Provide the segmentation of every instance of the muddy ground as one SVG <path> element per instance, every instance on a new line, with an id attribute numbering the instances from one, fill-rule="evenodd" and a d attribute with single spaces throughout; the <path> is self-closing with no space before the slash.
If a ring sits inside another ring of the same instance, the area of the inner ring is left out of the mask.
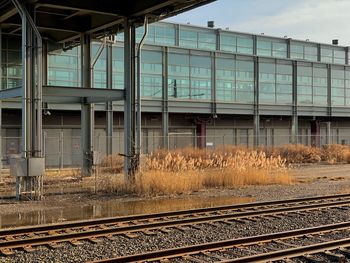
<path id="1" fill-rule="evenodd" d="M 13 179 L 4 174 L 0 179 L 0 227 L 10 227 L 18 225 L 26 225 L 57 222 L 80 219 L 156 212 L 222 205 L 237 203 L 294 198 L 312 196 L 333 194 L 350 193 L 350 164 L 332 165 L 318 164 L 301 165 L 291 169 L 291 173 L 295 179 L 295 183 L 291 185 L 262 185 L 246 186 L 233 189 L 208 189 L 188 194 L 184 194 L 172 196 L 162 196 L 147 198 L 136 196 L 99 193 L 95 194 L 93 178 L 81 180 L 71 174 L 62 176 L 54 173 L 46 179 L 47 194 L 43 201 L 17 201 L 11 197 L 14 193 Z"/>

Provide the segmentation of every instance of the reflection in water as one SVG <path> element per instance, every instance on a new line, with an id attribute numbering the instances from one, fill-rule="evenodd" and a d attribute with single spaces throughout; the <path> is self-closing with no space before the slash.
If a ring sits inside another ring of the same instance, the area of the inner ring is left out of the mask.
<path id="1" fill-rule="evenodd" d="M 54 223 L 66 221 L 88 219 L 117 216 L 121 216 L 137 214 L 156 213 L 167 211 L 181 210 L 235 204 L 240 203 L 253 202 L 254 198 L 230 197 L 190 197 L 192 198 L 180 199 L 144 200 L 142 201 L 119 201 L 121 200 L 97 201 L 93 205 L 79 206 L 69 206 L 69 204 L 63 208 L 55 209 L 39 210 L 27 212 L 22 212 L 0 215 L 0 228 L 13 227 L 17 226 L 32 225 Z"/>

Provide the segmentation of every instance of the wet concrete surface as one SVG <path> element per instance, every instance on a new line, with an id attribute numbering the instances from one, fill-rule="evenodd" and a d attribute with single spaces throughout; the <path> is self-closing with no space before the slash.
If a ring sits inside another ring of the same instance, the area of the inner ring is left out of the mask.
<path id="1" fill-rule="evenodd" d="M 60 207 L 51 207 L 29 211 L 4 214 L 0 215 L 0 228 L 7 228 L 11 227 L 32 225 L 56 223 L 60 222 L 107 217 L 132 215 L 137 214 L 156 213 L 168 211 L 182 210 L 209 207 L 229 205 L 241 203 L 246 203 L 255 201 L 255 198 L 245 197 L 192 197 L 171 199 L 162 199 L 140 200 L 132 201 L 110 200 L 91 202 L 87 205 L 75 206 L 70 206 L 69 202 L 62 203 Z"/>

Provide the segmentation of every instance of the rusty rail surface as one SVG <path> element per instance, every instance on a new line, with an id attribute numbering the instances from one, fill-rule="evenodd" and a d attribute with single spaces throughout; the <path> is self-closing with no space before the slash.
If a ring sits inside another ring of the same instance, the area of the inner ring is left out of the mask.
<path id="1" fill-rule="evenodd" d="M 111 238 L 115 235 L 123 235 L 130 236 L 130 234 L 144 231 L 159 230 L 173 227 L 190 226 L 207 223 L 218 222 L 229 224 L 235 221 L 243 222 L 239 220 L 256 217 L 271 216 L 281 217 L 287 213 L 297 213 L 301 211 L 308 211 L 331 208 L 350 209 L 350 194 L 342 194 L 344 195 L 323 196 L 308 198 L 262 202 L 241 204 L 230 206 L 225 206 L 161 213 L 98 219 L 47 225 L 0 230 L 0 253 L 7 255 L 15 253 L 15 249 L 23 248 L 28 251 L 35 249 L 35 246 L 44 245 L 55 247 L 62 242 L 69 242 L 73 244 L 80 240 L 88 240 L 93 241 L 99 237 L 104 237 Z"/>

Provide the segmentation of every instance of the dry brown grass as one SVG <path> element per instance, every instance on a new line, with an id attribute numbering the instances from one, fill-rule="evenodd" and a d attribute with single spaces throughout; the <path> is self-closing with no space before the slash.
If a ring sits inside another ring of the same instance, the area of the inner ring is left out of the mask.
<path id="1" fill-rule="evenodd" d="M 328 164 L 350 163 L 350 147 L 346 145 L 338 145 L 335 144 L 331 145 L 326 145 L 319 148 L 302 145 L 286 145 L 274 148 L 262 148 L 261 150 L 265 151 L 268 156 L 274 157 L 279 156 L 284 159 L 285 159 L 287 163 L 297 164 L 302 163 L 315 163 L 324 162 Z"/>
<path id="2" fill-rule="evenodd" d="M 187 148 L 186 149 L 171 151 L 160 151 L 149 155 L 143 162 L 142 172 L 137 174 L 133 185 L 126 183 L 121 175 L 111 175 L 101 174 L 97 188 L 108 192 L 129 193 L 145 196 L 169 195 L 193 192 L 198 191 L 202 189 L 215 187 L 228 188 L 246 185 L 267 184 L 288 184 L 292 183 L 292 178 L 286 169 L 285 160 L 280 157 L 267 156 L 265 152 L 233 147 L 232 148 L 223 150 L 211 151 Z"/>
<path id="3" fill-rule="evenodd" d="M 142 172 L 136 175 L 135 183 L 131 184 L 125 181 L 122 174 L 123 168 L 123 157 L 116 155 L 104 158 L 98 169 L 97 179 L 95 185 L 96 191 L 113 192 L 120 194 L 135 194 L 145 196 L 170 195 L 197 191 L 209 188 L 230 188 L 248 185 L 285 184 L 291 184 L 295 182 L 288 169 L 289 164 L 304 163 L 315 163 L 324 162 L 329 164 L 344 163 L 350 163 L 350 146 L 329 145 L 318 148 L 301 145 L 286 145 L 281 147 L 252 149 L 241 147 L 231 146 L 215 150 L 198 149 L 188 148 L 171 151 L 158 151 L 147 156 L 142 162 Z"/>

